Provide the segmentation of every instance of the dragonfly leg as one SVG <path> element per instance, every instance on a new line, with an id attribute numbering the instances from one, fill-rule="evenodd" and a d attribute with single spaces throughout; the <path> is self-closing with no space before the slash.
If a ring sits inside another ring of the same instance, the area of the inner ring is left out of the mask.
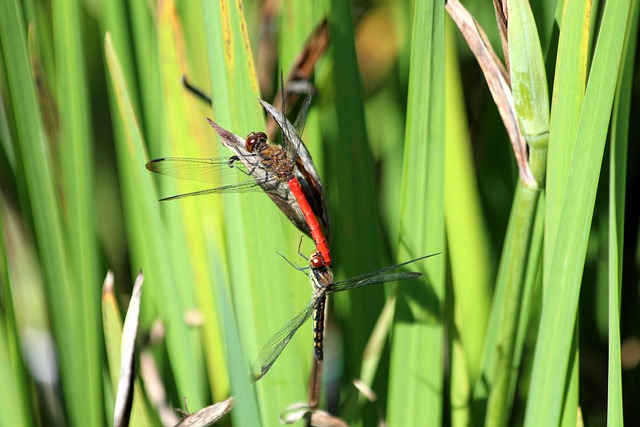
<path id="1" fill-rule="evenodd" d="M 262 168 L 265 172 L 265 176 L 263 180 L 265 182 L 271 179 L 269 175 L 269 169 L 267 168 L 262 167 L 260 163 L 256 162 L 248 172 L 244 172 L 249 176 L 253 176 L 253 175 L 257 168 Z"/>
<path id="2" fill-rule="evenodd" d="M 248 176 L 253 176 L 253 175 L 257 168 L 262 168 L 265 172 L 265 177 L 261 180 L 265 182 L 270 181 L 269 170 L 263 167 L 258 161 L 254 163 L 250 161 L 249 163 L 253 163 L 250 170 L 246 170 L 241 167 L 236 169 Z M 228 160 L 228 165 L 230 168 L 234 168 L 236 162 L 240 161 L 240 157 L 237 155 L 232 155 Z M 255 156 L 249 155 L 250 156 L 240 154 L 244 158 L 253 157 Z"/>
<path id="3" fill-rule="evenodd" d="M 303 236 L 301 236 L 299 242 L 298 246 L 297 251 L 300 256 L 307 261 L 308 259 L 301 251 L 301 247 L 303 239 Z"/>
<path id="4" fill-rule="evenodd" d="M 299 271 L 301 271 L 308 275 L 309 274 L 305 272 L 310 268 L 307 266 L 303 267 L 298 265 L 291 261 L 283 254 L 278 251 L 276 251 L 278 255 L 279 255 L 290 265 L 294 268 Z"/>

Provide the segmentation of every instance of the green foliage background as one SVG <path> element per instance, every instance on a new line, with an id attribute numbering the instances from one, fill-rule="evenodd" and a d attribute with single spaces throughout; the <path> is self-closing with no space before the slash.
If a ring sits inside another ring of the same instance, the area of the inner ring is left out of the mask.
<path id="1" fill-rule="evenodd" d="M 264 128 L 264 114 L 256 100 L 277 98 L 279 70 L 286 73 L 316 25 L 327 16 L 331 35 L 330 47 L 315 68 L 315 95 L 304 138 L 322 178 L 332 220 L 331 248 L 338 280 L 429 253 L 443 254 L 411 267 L 425 274 L 419 281 L 361 289 L 332 297 L 332 335 L 327 339 L 324 406 L 353 425 L 373 425 L 383 417 L 389 425 L 561 425 L 638 423 L 638 363 L 632 348 L 638 340 L 637 191 L 638 138 L 636 60 L 638 1 L 625 0 L 601 2 L 509 1 L 509 60 L 514 101 L 539 189 L 520 184 L 514 155 L 481 72 L 440 1 L 351 2 L 253 1 L 63 1 L 3 0 L 0 4 L 0 93 L 0 243 L 0 369 L 1 425 L 112 425 L 122 320 L 136 273 L 144 271 L 140 346 L 156 363 L 169 408 L 187 405 L 193 411 L 233 395 L 237 405 L 223 423 L 235 425 L 273 425 L 286 406 L 305 401 L 312 355 L 310 328 L 304 325 L 265 378 L 254 386 L 249 383 L 249 365 L 263 344 L 307 302 L 311 291 L 306 278 L 279 258 L 297 259 L 298 232 L 263 195 L 224 195 L 159 203 L 161 197 L 203 188 L 195 184 L 152 176 L 143 166 L 148 159 L 163 156 L 204 157 L 228 156 L 204 117 L 239 135 Z M 160 425 L 159 412 L 142 376 L 138 380 L 130 425 Z M 485 30 L 494 49 L 503 55 L 491 2 L 464 2 Z M 213 106 L 202 105 L 181 87 L 182 74 L 212 94 Z M 351 383 L 359 377 L 378 395 L 375 402 L 366 402 Z M 114 271 L 115 291 L 101 293 L 107 270 Z M 158 322 L 165 326 L 161 342 L 145 339 Z M 303 240 L 303 253 L 311 252 L 312 242 Z"/>

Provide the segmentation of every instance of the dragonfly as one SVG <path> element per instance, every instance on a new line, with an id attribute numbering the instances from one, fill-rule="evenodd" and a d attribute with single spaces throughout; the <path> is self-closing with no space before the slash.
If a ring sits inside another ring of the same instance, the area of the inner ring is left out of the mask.
<path id="1" fill-rule="evenodd" d="M 207 117 L 208 122 L 219 135 L 224 146 L 232 150 L 235 154 L 227 158 L 199 158 L 167 157 L 155 159 L 146 163 L 146 168 L 152 172 L 176 178 L 217 184 L 217 187 L 160 199 L 164 201 L 200 195 L 255 191 L 264 191 L 297 228 L 311 237 L 326 263 L 330 265 L 331 257 L 327 240 L 324 236 L 329 234 L 330 223 L 322 186 L 311 157 L 300 136 L 304 127 L 311 100 L 309 95 L 303 103 L 294 125 L 288 121 L 284 109 L 279 111 L 266 101 L 258 100 L 276 121 L 281 129 L 285 148 L 269 143 L 265 132 L 251 132 L 245 139 L 226 130 Z M 244 175 L 246 180 L 237 182 L 238 178 Z"/>
<path id="2" fill-rule="evenodd" d="M 324 262 L 324 256 L 318 251 L 314 251 L 309 258 L 309 277 L 313 288 L 311 300 L 296 316 L 289 321 L 275 334 L 271 337 L 261 350 L 252 367 L 253 380 L 257 381 L 265 375 L 277 359 L 297 331 L 309 318 L 313 316 L 313 338 L 314 355 L 317 361 L 323 361 L 324 308 L 327 296 L 334 293 L 371 285 L 409 279 L 414 279 L 420 277 L 422 273 L 397 271 L 400 268 L 436 255 L 432 254 L 417 258 L 342 281 L 335 282 L 333 272 L 330 266 Z"/>

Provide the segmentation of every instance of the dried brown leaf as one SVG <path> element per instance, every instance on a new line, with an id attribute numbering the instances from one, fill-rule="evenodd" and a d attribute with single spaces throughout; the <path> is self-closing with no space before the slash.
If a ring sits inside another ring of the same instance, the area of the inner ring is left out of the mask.
<path id="1" fill-rule="evenodd" d="M 537 184 L 530 170 L 527 158 L 527 150 L 526 141 L 521 132 L 516 112 L 512 93 L 507 72 L 492 48 L 484 32 L 478 23 L 462 5 L 458 0 L 450 0 L 446 6 L 447 11 L 458 27 L 478 62 L 484 75 L 493 98 L 508 133 L 519 169 L 520 179 L 526 187 L 536 188 Z"/>

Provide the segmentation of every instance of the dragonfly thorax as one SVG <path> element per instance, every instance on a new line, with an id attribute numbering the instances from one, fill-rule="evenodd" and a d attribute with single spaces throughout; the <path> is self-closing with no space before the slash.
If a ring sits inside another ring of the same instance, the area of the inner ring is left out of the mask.
<path id="1" fill-rule="evenodd" d="M 279 146 L 269 144 L 265 132 L 251 132 L 246 138 L 245 143 L 247 151 L 258 155 L 261 163 L 274 173 L 277 178 L 286 181 L 292 179 L 294 175 L 295 163 L 283 148 Z"/>
<path id="2" fill-rule="evenodd" d="M 332 270 L 327 266 L 320 252 L 316 251 L 309 256 L 310 277 L 313 289 L 313 299 L 318 298 L 331 291 L 331 287 L 335 283 Z"/>

